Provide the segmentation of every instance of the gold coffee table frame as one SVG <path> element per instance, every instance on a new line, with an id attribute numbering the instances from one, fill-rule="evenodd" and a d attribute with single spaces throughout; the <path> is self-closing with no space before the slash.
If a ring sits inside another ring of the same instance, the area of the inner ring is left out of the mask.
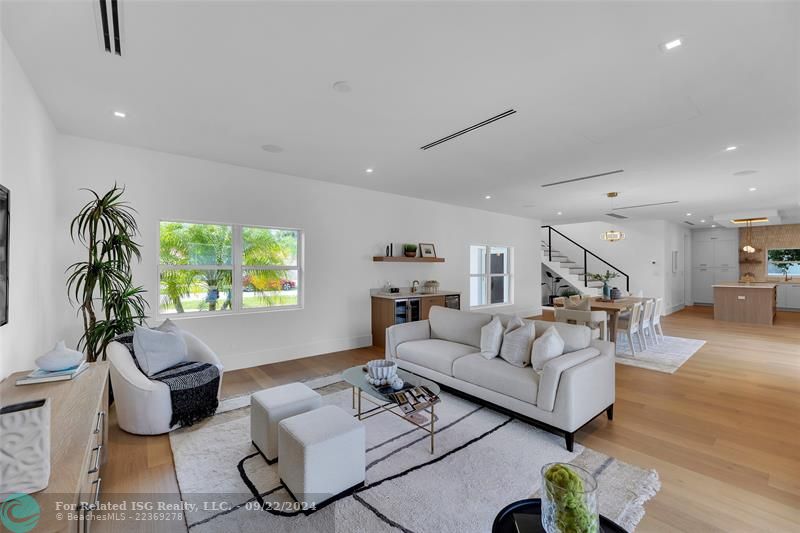
<path id="1" fill-rule="evenodd" d="M 344 380 L 352 386 L 352 407 L 357 410 L 357 420 L 364 420 L 385 412 L 390 413 L 406 421 L 427 433 L 430 440 L 430 453 L 435 454 L 435 424 L 436 420 L 435 409 L 435 403 L 412 414 L 421 413 L 427 413 L 431 416 L 429 423 L 420 424 L 408 418 L 397 403 L 390 401 L 379 402 L 372 398 L 372 393 L 379 396 L 384 396 L 375 390 L 366 380 L 366 374 L 362 369 L 361 365 L 347 370 L 343 374 Z M 398 370 L 398 375 L 407 382 L 415 386 L 424 385 L 436 394 L 440 395 L 440 389 L 435 383 L 410 373 Z M 362 410 L 362 399 L 375 406 L 367 410 Z M 356 371 L 364 375 L 363 380 L 357 378 Z M 367 386 L 370 390 L 364 391 Z"/>

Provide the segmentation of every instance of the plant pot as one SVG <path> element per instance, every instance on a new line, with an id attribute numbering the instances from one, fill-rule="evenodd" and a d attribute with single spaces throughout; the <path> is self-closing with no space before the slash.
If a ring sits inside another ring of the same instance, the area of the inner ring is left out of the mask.
<path id="1" fill-rule="evenodd" d="M 405 251 L 404 254 L 407 257 L 412 257 L 410 258 L 416 257 L 417 254 L 416 251 Z"/>

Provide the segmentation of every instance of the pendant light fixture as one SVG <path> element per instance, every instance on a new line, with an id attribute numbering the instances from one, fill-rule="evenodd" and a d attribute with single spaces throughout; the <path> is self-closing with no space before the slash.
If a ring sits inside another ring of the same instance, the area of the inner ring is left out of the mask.
<path id="1" fill-rule="evenodd" d="M 755 253 L 756 251 L 755 247 L 752 246 L 752 219 L 746 220 L 746 225 L 744 234 L 744 238 L 745 244 L 741 250 L 746 253 L 751 254 Z"/>
<path id="2" fill-rule="evenodd" d="M 601 234 L 601 238 L 606 241 L 610 242 L 614 242 L 625 239 L 625 233 L 621 231 L 617 230 L 607 230 Z M 619 193 L 617 192 L 609 192 L 605 195 L 610 199 L 612 206 L 612 212 L 613 210 L 614 198 L 618 197 Z"/>

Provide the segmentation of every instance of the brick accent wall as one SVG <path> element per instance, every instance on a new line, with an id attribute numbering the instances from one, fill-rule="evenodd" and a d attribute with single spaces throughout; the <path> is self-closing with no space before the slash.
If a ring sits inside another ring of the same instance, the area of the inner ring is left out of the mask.
<path id="1" fill-rule="evenodd" d="M 740 250 L 745 244 L 746 228 L 739 228 L 739 247 L 740 261 L 746 257 L 753 257 L 763 262 L 756 264 L 740 263 L 740 275 L 744 276 L 747 271 L 753 273 L 756 281 L 768 281 L 767 275 L 766 250 L 774 248 L 800 248 L 800 224 L 789 224 L 785 225 L 777 225 L 756 227 L 752 227 L 752 246 L 758 250 L 755 254 L 746 254 Z M 770 281 L 776 281 L 775 277 Z"/>

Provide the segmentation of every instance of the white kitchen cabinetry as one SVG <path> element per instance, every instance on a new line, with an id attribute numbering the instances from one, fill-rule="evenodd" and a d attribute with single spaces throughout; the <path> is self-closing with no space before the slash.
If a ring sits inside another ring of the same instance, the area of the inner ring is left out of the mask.
<path id="1" fill-rule="evenodd" d="M 693 273 L 692 282 L 693 302 L 703 304 L 713 304 L 713 285 L 728 282 L 737 282 L 739 277 L 738 229 L 730 229 L 720 228 L 716 229 L 695 230 L 692 234 L 692 255 Z"/>
<path id="2" fill-rule="evenodd" d="M 787 284 L 782 284 L 778 285 L 778 299 L 777 306 L 782 309 L 800 310 L 800 283 L 791 283 Z"/>
<path id="3" fill-rule="evenodd" d="M 712 285 L 715 283 L 714 278 L 714 271 L 710 268 L 705 267 L 694 269 L 692 280 L 693 290 L 693 299 L 695 303 L 713 303 L 713 290 Z"/>

